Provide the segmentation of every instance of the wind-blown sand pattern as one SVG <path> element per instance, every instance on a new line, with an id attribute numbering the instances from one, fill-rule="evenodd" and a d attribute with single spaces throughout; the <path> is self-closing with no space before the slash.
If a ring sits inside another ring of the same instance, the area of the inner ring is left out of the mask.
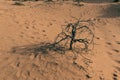
<path id="1" fill-rule="evenodd" d="M 113 3 L 109 0 L 103 0 L 105 1 L 99 0 L 82 0 L 85 1 L 80 3 L 84 6 L 80 6 L 74 5 L 74 3 L 70 1 L 66 1 L 62 3 L 53 3 L 47 4 L 42 1 L 36 1 L 38 2 L 27 1 L 22 3 L 25 4 L 20 6 L 14 5 L 14 1 L 6 0 L 1 0 L 0 3 L 0 80 L 120 80 L 120 3 Z M 73 22 L 75 20 L 72 16 L 83 20 L 87 20 L 88 19 L 93 20 L 94 25 L 93 25 L 89 27 L 94 27 L 94 31 L 93 31 L 95 35 L 94 42 L 94 49 L 88 53 L 79 53 L 76 60 L 75 58 L 74 60 L 75 55 L 73 52 L 69 51 L 68 52 L 64 54 L 60 54 L 54 51 L 49 51 L 46 55 L 45 52 L 41 52 L 37 50 L 40 46 L 41 42 L 53 42 L 57 34 L 61 32 L 61 25 L 65 25 L 69 22 Z M 91 60 L 91 62 L 83 57 L 79 54 L 81 54 L 85 57 Z M 34 55 L 37 53 L 40 53 L 35 57 Z"/>

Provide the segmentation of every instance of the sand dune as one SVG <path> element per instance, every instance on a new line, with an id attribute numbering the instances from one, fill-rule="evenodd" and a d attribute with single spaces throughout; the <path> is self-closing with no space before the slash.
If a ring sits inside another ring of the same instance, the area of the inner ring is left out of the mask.
<path id="1" fill-rule="evenodd" d="M 71 2 L 57 3 L 46 4 L 41 1 L 35 2 L 24 2 L 24 6 L 22 6 L 12 5 L 15 3 L 12 1 L 4 1 L 4 0 L 0 2 L 0 80 L 120 80 L 120 24 L 120 3 L 111 3 L 111 0 L 105 0 L 105 2 L 100 2 L 102 3 L 98 4 L 97 0 L 92 0 L 90 3 L 90 0 L 86 0 L 82 2 L 83 6 L 79 6 L 75 5 Z M 71 22 L 75 21 L 75 18 L 71 18 L 74 17 L 79 18 L 83 20 L 89 20 L 87 19 L 93 20 L 94 25 L 89 25 L 87 26 L 94 27 L 93 31 L 95 35 L 94 42 L 95 42 L 94 49 L 88 53 L 80 53 L 77 55 L 77 59 L 73 59 L 75 58 L 75 54 L 73 52 L 69 51 L 65 54 L 59 54 L 58 52 L 54 51 L 49 51 L 46 55 L 44 52 L 40 52 L 40 50 L 36 50 L 40 47 L 41 42 L 53 42 L 57 34 L 61 32 L 61 25 L 65 25 L 69 22 Z M 37 57 L 33 56 L 37 53 L 39 53 Z M 84 58 L 80 55 L 82 55 L 87 58 Z M 88 59 L 90 59 L 90 63 Z"/>

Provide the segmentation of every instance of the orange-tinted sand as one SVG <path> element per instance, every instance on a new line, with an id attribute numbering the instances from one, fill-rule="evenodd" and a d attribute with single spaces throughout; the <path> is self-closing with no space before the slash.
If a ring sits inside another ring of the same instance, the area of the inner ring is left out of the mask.
<path id="1" fill-rule="evenodd" d="M 33 2 L 24 2 L 24 6 L 20 6 L 12 5 L 14 3 L 13 1 L 1 0 L 0 3 L 0 80 L 120 80 L 120 3 L 113 3 L 112 4 L 110 0 L 105 0 L 105 2 L 100 0 L 101 4 L 96 0 L 91 0 L 91 2 L 88 0 L 84 0 L 86 1 L 80 3 L 84 5 L 82 6 L 77 6 L 73 4 L 73 2 L 55 3 L 48 4 L 41 2 L 43 1 Z M 88 60 L 83 60 L 83 56 L 82 58 L 81 55 L 78 55 L 76 60 L 73 59 L 75 54 L 69 51 L 65 54 L 58 54 L 57 52 L 53 52 L 51 51 L 47 54 L 40 54 L 35 58 L 34 56 L 35 52 L 31 50 L 36 47 L 39 47 L 39 43 L 44 42 L 53 42 L 58 33 L 61 32 L 61 25 L 65 25 L 69 22 L 72 22 L 76 20 L 71 16 L 85 20 L 89 19 L 93 20 L 94 25 L 89 27 L 94 27 L 93 31 L 95 35 L 94 42 L 95 42 L 94 49 L 88 53 L 81 54 L 92 61 L 92 63 L 89 63 Z M 27 50 L 29 55 L 22 55 L 26 52 L 24 51 Z M 13 51 L 13 47 L 15 47 L 16 51 Z M 88 61 L 88 65 L 84 64 Z M 81 66 L 85 68 L 83 70 Z"/>

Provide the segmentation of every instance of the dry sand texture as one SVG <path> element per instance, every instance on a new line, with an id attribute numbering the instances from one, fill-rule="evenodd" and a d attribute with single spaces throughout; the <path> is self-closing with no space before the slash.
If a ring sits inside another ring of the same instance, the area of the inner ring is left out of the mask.
<path id="1" fill-rule="evenodd" d="M 103 0 L 105 1 L 99 0 L 100 1 L 94 0 L 85 0 L 80 4 L 84 4 L 84 6 L 77 6 L 70 2 L 59 3 L 53 4 L 55 3 L 48 4 L 41 2 L 43 1 L 33 2 L 26 2 L 25 1 L 24 6 L 20 6 L 12 5 L 14 3 L 13 1 L 1 0 L 0 3 L 0 80 L 120 80 L 120 3 L 113 3 L 112 4 L 110 0 Z M 60 31 L 61 33 L 61 25 L 64 25 L 68 23 L 66 22 L 71 22 L 75 20 L 70 16 L 73 16 L 77 18 L 80 18 L 84 20 L 89 19 L 93 20 L 94 24 L 94 28 L 95 40 L 94 38 L 95 45 L 94 49 L 88 54 L 82 54 L 86 57 L 92 60 L 92 63 L 90 63 L 82 57 L 79 54 L 76 60 L 73 59 L 74 57 L 73 53 L 69 51 L 65 54 L 59 54 L 55 52 L 51 51 L 47 54 L 39 54 L 35 59 L 34 57 L 35 51 L 33 51 L 34 48 L 38 48 L 40 42 L 53 42 L 56 36 Z M 12 47 L 16 47 L 15 50 L 11 50 L 14 48 Z M 88 65 L 84 64 L 88 62 L 89 63 Z M 23 54 L 27 53 L 27 55 Z"/>

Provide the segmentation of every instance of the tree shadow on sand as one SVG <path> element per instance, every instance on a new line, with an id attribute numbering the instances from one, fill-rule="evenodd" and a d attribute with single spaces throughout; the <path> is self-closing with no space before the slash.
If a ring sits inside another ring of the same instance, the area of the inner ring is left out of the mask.
<path id="1" fill-rule="evenodd" d="M 108 18 L 111 18 L 120 17 L 120 4 L 111 4 L 109 7 L 101 12 L 102 14 L 102 15 L 98 17 Z"/>
<path id="2" fill-rule="evenodd" d="M 35 56 L 35 57 L 39 54 L 48 54 L 50 52 L 54 52 L 62 54 L 66 52 L 64 51 L 66 51 L 64 47 L 59 45 L 60 44 L 54 44 L 47 42 L 43 42 L 39 44 L 28 45 L 22 46 L 13 47 L 10 52 L 13 53 L 17 54 L 26 55 L 34 54 Z"/>

